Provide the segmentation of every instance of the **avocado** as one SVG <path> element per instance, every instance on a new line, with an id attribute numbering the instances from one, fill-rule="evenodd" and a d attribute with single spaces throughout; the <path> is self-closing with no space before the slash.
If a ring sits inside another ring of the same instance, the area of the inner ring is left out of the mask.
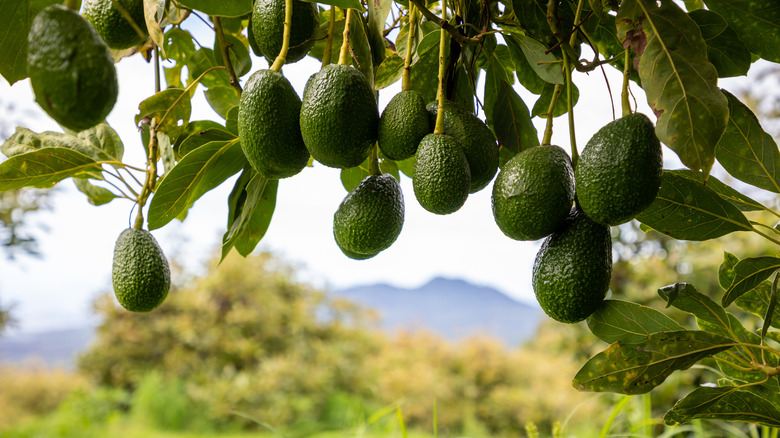
<path id="1" fill-rule="evenodd" d="M 538 302 L 547 315 L 560 322 L 573 323 L 583 320 L 592 314 L 601 304 L 608 290 L 611 278 L 612 262 L 611 239 L 609 227 L 594 222 L 575 205 L 561 227 L 545 239 L 535 259 L 532 274 L 532 284 Z"/>
<path id="2" fill-rule="evenodd" d="M 378 135 L 378 144 L 384 155 L 393 160 L 401 161 L 414 155 L 420 142 L 424 136 L 432 132 L 424 100 L 419 92 L 414 90 L 407 90 L 396 94 L 386 106 L 379 120 Z"/>
<path id="3" fill-rule="evenodd" d="M 527 149 L 516 155 L 506 163 L 497 176 L 493 186 L 492 199 L 492 211 L 496 223 L 504 234 L 515 240 L 536 240 L 546 236 L 557 230 L 569 215 L 574 199 L 574 178 L 570 158 L 560 146 L 548 145 Z"/>
<path id="4" fill-rule="evenodd" d="M 468 161 L 471 174 L 471 183 L 469 192 L 474 193 L 486 187 L 496 174 L 499 163 L 499 148 L 494 136 L 486 124 L 473 113 L 463 108 L 454 102 L 445 100 L 444 111 L 444 133 L 451 135 L 457 140 L 462 147 Z M 428 104 L 428 108 L 431 126 L 435 126 L 435 122 L 439 104 L 435 101 Z"/>
<path id="5" fill-rule="evenodd" d="M 106 43 L 109 48 L 118 50 L 130 48 L 144 42 L 148 36 L 144 13 L 144 0 L 84 0 L 83 17 L 91 24 Z M 137 26 L 144 33 L 140 35 L 121 11 L 116 7 L 115 3 L 122 7 Z"/>
<path id="6" fill-rule="evenodd" d="M 88 22 L 76 12 L 60 5 L 52 5 L 43 9 L 33 20 L 28 37 L 28 52 L 27 61 L 28 73 L 37 102 L 45 112 L 61 125 L 75 131 L 81 131 L 94 126 L 103 121 L 115 104 L 118 92 L 117 76 L 110 50 Z"/>
<path id="7" fill-rule="evenodd" d="M 251 17 L 252 25 L 251 37 L 255 40 L 257 46 L 271 65 L 281 50 L 283 41 L 285 14 L 285 0 L 255 0 Z M 319 27 L 319 14 L 316 3 L 299 0 L 293 0 L 292 24 L 288 52 L 286 58 L 286 64 L 294 63 L 305 57 L 315 43 L 315 35 Z"/>
<path id="8" fill-rule="evenodd" d="M 301 135 L 299 122 L 301 101 L 288 80 L 280 73 L 269 70 L 258 70 L 249 78 L 240 99 L 238 117 L 238 129 L 242 150 L 255 171 L 269 178 L 277 179 L 289 177 L 297 174 L 307 165 L 310 155 L 303 142 Z"/>
<path id="9" fill-rule="evenodd" d="M 651 121 L 644 114 L 636 113 L 625 116 L 602 127 L 587 143 L 578 161 L 575 171 L 575 183 L 578 200 L 585 213 L 594 221 L 607 225 L 617 225 L 630 221 L 645 209 L 656 197 L 662 179 L 662 150 Z"/>
<path id="10" fill-rule="evenodd" d="M 360 260 L 369 258 L 390 247 L 395 241 L 401 232 L 404 220 L 404 202 L 400 186 L 397 180 L 389 174 L 368 175 L 346 196 L 334 215 L 333 231 L 335 239 L 339 247 L 348 257 Z"/>
<path id="11" fill-rule="evenodd" d="M 443 215 L 455 212 L 464 204 L 469 194 L 470 182 L 470 172 L 468 162 L 461 146 L 453 136 L 441 134 L 427 134 L 418 146 L 413 172 L 413 188 L 416 197 L 421 206 L 430 212 Z"/>
<path id="12" fill-rule="evenodd" d="M 131 229 L 126 229 L 120 235 L 116 242 L 113 261 L 112 280 L 115 294 L 119 302 L 125 309 L 135 312 L 148 312 L 159 306 L 166 299 L 170 286 L 170 271 L 167 259 L 154 237 L 147 230 Z"/>
<path id="13" fill-rule="evenodd" d="M 305 87 L 300 115 L 300 128 L 305 145 L 314 159 L 328 167 L 347 168 L 358 166 L 365 161 L 377 139 L 379 114 L 373 91 L 364 75 L 354 67 L 335 64 L 329 64 L 310 78 Z"/>

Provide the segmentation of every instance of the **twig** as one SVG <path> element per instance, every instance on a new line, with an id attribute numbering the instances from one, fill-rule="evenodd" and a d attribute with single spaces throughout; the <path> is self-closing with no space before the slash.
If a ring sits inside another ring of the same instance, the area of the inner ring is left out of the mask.
<path id="1" fill-rule="evenodd" d="M 229 45 L 225 37 L 221 23 L 220 17 L 216 16 L 212 17 L 214 24 L 214 30 L 219 43 L 224 65 L 227 68 L 230 79 L 230 83 L 236 90 L 239 96 L 241 95 L 242 91 L 238 78 L 230 61 L 229 50 Z"/>

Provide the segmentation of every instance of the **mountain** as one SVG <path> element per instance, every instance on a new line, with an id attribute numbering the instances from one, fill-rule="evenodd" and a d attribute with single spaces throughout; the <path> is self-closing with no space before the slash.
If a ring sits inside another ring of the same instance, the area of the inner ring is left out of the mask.
<path id="1" fill-rule="evenodd" d="M 383 330 L 393 332 L 402 329 L 422 329 L 430 331 L 450 340 L 458 340 L 477 334 L 488 335 L 499 339 L 509 346 L 514 346 L 533 336 L 542 316 L 542 310 L 514 300 L 493 288 L 475 285 L 462 280 L 437 277 L 426 284 L 415 289 L 400 288 L 386 284 L 367 285 L 332 291 L 332 296 L 346 299 L 378 312 L 380 317 L 380 325 Z"/>
<path id="2" fill-rule="evenodd" d="M 21 363 L 32 361 L 51 367 L 59 366 L 67 368 L 74 368 L 76 356 L 85 349 L 95 337 L 95 328 L 90 326 L 81 328 L 40 332 L 23 333 L 4 333 L 0 338 L 0 363 Z"/>

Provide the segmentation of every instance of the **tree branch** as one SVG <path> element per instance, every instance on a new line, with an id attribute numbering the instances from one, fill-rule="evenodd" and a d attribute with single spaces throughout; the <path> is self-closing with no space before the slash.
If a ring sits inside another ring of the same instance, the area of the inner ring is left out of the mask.
<path id="1" fill-rule="evenodd" d="M 420 0 L 410 0 L 419 10 L 426 19 L 436 24 L 451 35 L 449 36 L 461 45 L 473 45 L 480 44 L 487 33 L 480 34 L 474 37 L 467 37 L 459 33 L 456 27 L 455 27 L 443 19 L 438 17 L 425 7 L 425 4 Z"/>

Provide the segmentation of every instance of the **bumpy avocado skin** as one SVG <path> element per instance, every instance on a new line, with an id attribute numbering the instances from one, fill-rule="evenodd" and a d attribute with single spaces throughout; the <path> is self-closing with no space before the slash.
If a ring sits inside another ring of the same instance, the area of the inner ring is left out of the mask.
<path id="1" fill-rule="evenodd" d="M 470 193 L 475 193 L 488 185 L 497 172 L 499 163 L 499 148 L 494 136 L 486 124 L 470 111 L 464 109 L 454 102 L 445 101 L 444 110 L 444 133 L 453 136 L 461 145 L 468 161 L 471 175 Z M 438 108 L 438 102 L 432 102 L 427 105 L 432 126 L 434 126 Z"/>
<path id="2" fill-rule="evenodd" d="M 551 234 L 543 243 L 536 257 L 532 274 L 532 284 L 538 302 L 547 315 L 560 322 L 573 323 L 581 321 L 588 317 L 601 305 L 608 290 L 611 278 L 612 264 L 611 240 L 609 227 L 596 223 L 589 218 L 578 208 L 574 206 L 570 215 L 559 230 Z"/>
<path id="3" fill-rule="evenodd" d="M 120 50 L 135 46 L 146 40 L 148 34 L 145 21 L 143 0 L 84 0 L 83 16 L 91 24 L 110 48 Z M 115 6 L 114 1 L 126 10 L 143 34 L 142 36 Z"/>
<path id="4" fill-rule="evenodd" d="M 310 78 L 305 87 L 300 116 L 300 125 L 302 137 L 307 148 L 314 159 L 326 166 L 340 168 L 348 168 L 360 165 L 368 156 L 377 139 L 379 115 L 376 101 L 371 87 L 363 74 L 358 70 L 350 66 L 330 64 Z"/>
<path id="5" fill-rule="evenodd" d="M 634 218 L 652 203 L 657 194 L 662 179 L 662 150 L 651 121 L 644 114 L 636 113 L 622 117 L 604 126 L 589 140 L 580 157 L 575 171 L 576 191 L 579 202 L 586 214 L 594 220 L 605 225 L 618 225 L 629 221 Z"/>
<path id="6" fill-rule="evenodd" d="M 404 160 L 414 155 L 420 142 L 424 136 L 432 132 L 431 126 L 425 104 L 421 94 L 413 89 L 397 93 L 386 106 L 379 120 L 378 135 L 378 141 L 379 147 L 386 156 L 393 160 Z"/>
<path id="7" fill-rule="evenodd" d="M 557 230 L 568 216 L 574 201 L 574 179 L 570 158 L 560 146 L 548 145 L 528 149 L 518 154 L 506 163 L 497 176 L 493 186 L 492 199 L 492 210 L 495 221 L 504 234 L 515 240 L 536 240 L 546 236 Z"/>
<path id="8" fill-rule="evenodd" d="M 276 57 L 282 49 L 285 13 L 285 0 L 255 0 L 251 18 L 252 24 L 252 35 L 258 47 L 269 63 L 273 63 Z M 299 0 L 293 0 L 292 24 L 289 47 L 285 63 L 294 63 L 306 56 L 314 44 L 316 32 L 319 26 L 319 15 L 316 3 Z"/>
<path id="9" fill-rule="evenodd" d="M 238 118 L 238 127 L 242 150 L 255 171 L 269 178 L 279 179 L 296 175 L 307 165 L 310 155 L 303 142 L 299 124 L 301 101 L 290 83 L 282 74 L 269 70 L 259 70 L 252 75 L 246 84 L 240 100 Z"/>
<path id="10" fill-rule="evenodd" d="M 455 212 L 464 204 L 469 194 L 470 182 L 470 172 L 468 162 L 461 146 L 453 136 L 441 134 L 427 134 L 420 143 L 416 155 L 415 164 L 413 170 L 413 188 L 416 197 L 421 206 L 430 212 L 443 215 Z"/>
<path id="11" fill-rule="evenodd" d="M 354 259 L 364 259 L 369 258 L 390 247 L 395 241 L 401 232 L 404 220 L 404 201 L 400 186 L 393 176 L 386 174 L 368 176 L 348 194 L 334 215 L 334 236 L 338 245 L 345 254 Z"/>
<path id="12" fill-rule="evenodd" d="M 117 76 L 112 56 L 107 46 L 89 23 L 74 11 L 59 5 L 52 5 L 42 10 L 33 20 L 28 38 L 28 73 L 37 102 L 46 113 L 63 126 L 75 131 L 87 129 L 103 121 L 115 104 L 118 92 Z"/>
<path id="13" fill-rule="evenodd" d="M 125 309 L 135 312 L 148 312 L 159 306 L 166 299 L 170 286 L 170 271 L 167 259 L 155 238 L 147 230 L 127 229 L 120 234 L 115 246 L 112 275 L 112 280 L 115 294 L 119 302 Z"/>

